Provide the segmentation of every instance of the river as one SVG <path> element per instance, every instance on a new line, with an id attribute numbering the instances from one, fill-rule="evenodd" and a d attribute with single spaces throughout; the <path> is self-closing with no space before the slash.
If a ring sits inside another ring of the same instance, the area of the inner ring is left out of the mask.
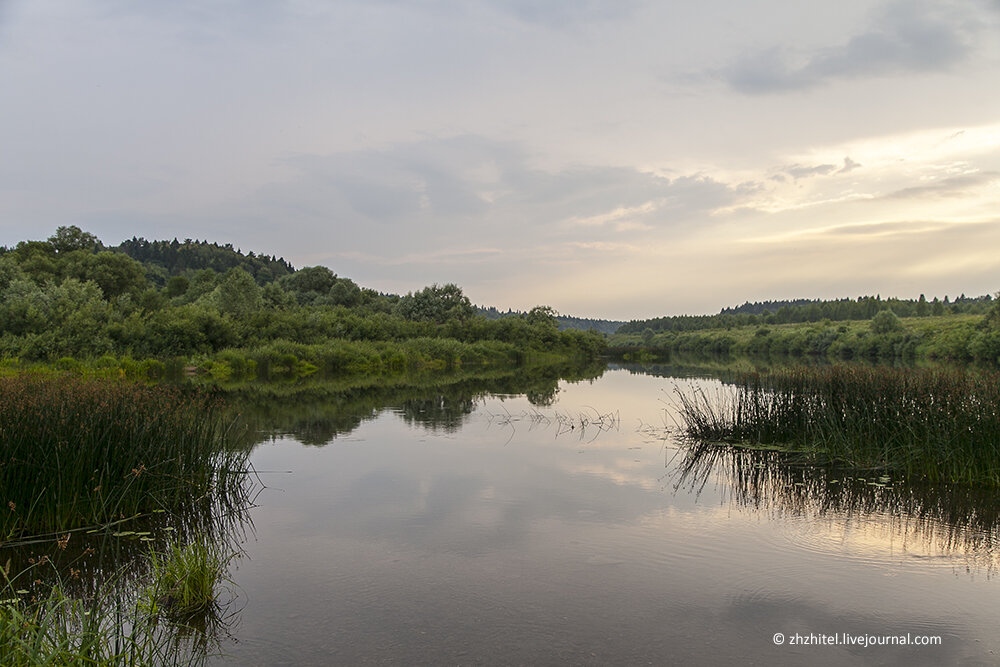
<path id="1" fill-rule="evenodd" d="M 567 382 L 539 396 L 488 391 L 435 392 L 339 414 L 333 424 L 321 406 L 302 402 L 295 427 L 271 425 L 260 436 L 251 458 L 262 482 L 240 558 L 231 565 L 236 598 L 217 664 L 305 665 L 346 664 L 995 664 L 1000 661 L 1000 582 L 996 580 L 999 496 L 990 492 L 910 486 L 888 476 L 789 464 L 775 453 L 694 450 L 679 439 L 672 414 L 674 390 L 723 391 L 723 384 L 708 375 L 661 368 L 656 375 L 614 365 L 592 380 Z"/>

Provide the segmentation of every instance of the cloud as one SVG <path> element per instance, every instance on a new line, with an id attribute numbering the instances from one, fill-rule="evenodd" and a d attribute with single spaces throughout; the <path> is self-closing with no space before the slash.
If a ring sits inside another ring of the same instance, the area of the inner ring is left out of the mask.
<path id="1" fill-rule="evenodd" d="M 363 150 L 320 155 L 295 155 L 282 161 L 291 178 L 262 188 L 256 200 L 267 208 L 296 211 L 300 216 L 321 219 L 341 225 L 372 225 L 394 231 L 398 238 L 409 237 L 404 246 L 437 244 L 473 234 L 493 238 L 522 233 L 559 235 L 585 228 L 602 233 L 626 232 L 693 222 L 737 202 L 743 194 L 740 189 L 699 174 L 669 178 L 630 167 L 576 166 L 548 171 L 531 166 L 526 152 L 514 145 L 472 135 L 397 144 L 384 150 Z M 366 233 L 359 229 L 354 232 L 361 245 L 393 245 L 380 231 L 365 242 Z"/>
<path id="2" fill-rule="evenodd" d="M 769 179 L 781 183 L 788 181 L 786 177 L 790 177 L 795 180 L 817 176 L 824 176 L 834 174 L 848 173 L 862 166 L 861 164 L 853 160 L 849 157 L 845 157 L 842 166 L 827 163 L 810 166 L 803 165 L 797 163 L 780 168 L 779 173 L 771 175 Z"/>
<path id="3" fill-rule="evenodd" d="M 376 0 L 382 4 L 399 6 L 440 15 L 454 15 L 461 12 L 473 10 L 478 6 L 494 13 L 505 15 L 523 23 L 543 26 L 549 28 L 561 28 L 587 22 L 615 20 L 629 16 L 642 4 L 644 0 L 617 0 L 613 3 L 602 0 L 546 0 L 542 3 L 535 0 L 480 0 L 476 3 L 459 0 Z M 361 4 L 373 2 L 371 0 L 361 0 Z"/>
<path id="4" fill-rule="evenodd" d="M 743 200 L 747 190 L 698 173 L 669 177 L 631 167 L 575 165 L 543 169 L 533 164 L 531 155 L 519 145 L 467 135 L 399 143 L 378 150 L 368 149 L 327 154 L 290 156 L 282 160 L 283 178 L 259 189 L 245 206 L 248 218 L 261 221 L 280 220 L 317 250 L 297 255 L 281 250 L 295 265 L 326 263 L 337 272 L 376 289 L 405 292 L 433 282 L 455 282 L 466 287 L 478 302 L 499 302 L 500 293 L 521 290 L 533 296 L 509 305 L 521 306 L 558 299 L 541 296 L 541 288 L 554 292 L 558 277 L 572 271 L 594 272 L 609 253 L 619 254 L 662 246 L 665 240 L 702 232 L 716 222 L 717 212 Z"/>
<path id="5" fill-rule="evenodd" d="M 857 162 L 853 160 L 849 157 L 845 157 L 843 167 L 836 173 L 848 173 L 854 170 L 863 166 L 862 164 Z"/>
<path id="6" fill-rule="evenodd" d="M 972 53 L 974 30 L 962 18 L 935 10 L 932 5 L 921 2 L 901 2 L 891 6 L 878 21 L 878 27 L 852 37 L 844 44 L 808 53 L 802 53 L 781 47 L 773 47 L 748 56 L 717 73 L 723 81 L 736 91 L 752 95 L 777 93 L 807 89 L 839 79 L 879 76 L 901 72 L 929 72 L 946 70 L 965 60 Z"/>
<path id="7" fill-rule="evenodd" d="M 823 235 L 833 237 L 883 237 L 944 231 L 953 225 L 938 221 L 893 221 L 887 222 L 857 223 L 835 226 L 816 231 L 812 234 L 819 236 Z"/>
<path id="8" fill-rule="evenodd" d="M 817 175 L 825 175 L 834 171 L 837 166 L 830 164 L 822 164 L 820 165 L 808 167 L 800 165 L 793 165 L 785 168 L 784 172 L 791 176 L 792 178 L 797 179 L 809 177 Z"/>
<path id="9" fill-rule="evenodd" d="M 932 197 L 936 198 L 967 197 L 975 194 L 972 190 L 978 187 L 992 183 L 1000 177 L 1000 173 L 993 171 L 968 174 L 941 179 L 925 185 L 915 186 L 901 189 L 885 195 L 880 199 L 911 199 Z"/>
<path id="10" fill-rule="evenodd" d="M 546 0 L 542 2 L 535 0 L 487 0 L 489 4 L 526 22 L 544 25 L 550 27 L 561 27 L 573 23 L 597 20 L 608 20 L 621 18 L 630 15 L 640 3 L 635 0 L 617 0 L 613 3 L 602 0 Z"/>

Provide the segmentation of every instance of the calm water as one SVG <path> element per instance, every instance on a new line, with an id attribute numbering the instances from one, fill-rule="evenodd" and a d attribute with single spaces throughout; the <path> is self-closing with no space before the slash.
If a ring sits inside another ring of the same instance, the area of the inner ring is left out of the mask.
<path id="1" fill-rule="evenodd" d="M 934 489 L 910 489 L 893 480 L 783 465 L 772 454 L 692 453 L 666 434 L 673 388 L 722 387 L 715 379 L 661 377 L 612 368 L 593 381 L 559 383 L 557 394 L 495 395 L 475 391 L 411 396 L 383 409 L 351 402 L 334 411 L 306 404 L 254 450 L 253 462 L 266 486 L 251 513 L 254 528 L 231 575 L 238 586 L 237 612 L 219 664 L 716 664 L 726 662 L 758 664 L 997 664 L 1000 660 L 1000 582 L 996 581 L 997 497 Z M 925 635 L 942 637 L 939 646 L 789 646 L 795 635 Z M 775 646 L 774 633 L 784 633 L 786 644 Z"/>

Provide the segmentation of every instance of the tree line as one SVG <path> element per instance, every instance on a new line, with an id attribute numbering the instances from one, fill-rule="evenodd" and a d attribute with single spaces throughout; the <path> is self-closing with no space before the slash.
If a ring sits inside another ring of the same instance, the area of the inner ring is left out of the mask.
<path id="1" fill-rule="evenodd" d="M 952 302 L 947 295 L 943 300 L 935 297 L 929 302 L 923 294 L 917 299 L 883 298 L 879 296 L 860 296 L 856 299 L 779 301 L 747 302 L 741 306 L 723 309 L 716 315 L 681 315 L 631 321 L 618 329 L 618 333 L 641 333 L 647 329 L 656 332 L 676 332 L 764 325 L 821 322 L 825 320 L 840 321 L 871 320 L 878 312 L 891 311 L 898 317 L 922 317 L 988 313 L 993 305 L 993 297 L 987 295 L 969 298 L 963 294 Z"/>
<path id="2" fill-rule="evenodd" d="M 386 294 L 363 287 L 321 265 L 295 270 L 286 260 L 202 241 L 148 241 L 136 238 L 111 248 L 76 226 L 59 227 L 46 241 L 23 241 L 10 248 L 0 248 L 0 357 L 52 361 L 65 357 L 96 358 L 105 355 L 138 358 L 174 358 L 272 346 L 323 346 L 335 341 L 380 342 L 379 353 L 385 359 L 399 353 L 428 356 L 447 354 L 453 359 L 520 359 L 533 352 L 594 357 L 602 353 L 605 343 L 600 334 L 577 331 L 560 332 L 552 310 L 541 306 L 519 316 L 492 321 L 480 315 L 457 284 L 432 285 L 404 295 Z M 402 348 L 387 344 L 417 341 Z M 461 346 L 479 345 L 474 352 Z"/>

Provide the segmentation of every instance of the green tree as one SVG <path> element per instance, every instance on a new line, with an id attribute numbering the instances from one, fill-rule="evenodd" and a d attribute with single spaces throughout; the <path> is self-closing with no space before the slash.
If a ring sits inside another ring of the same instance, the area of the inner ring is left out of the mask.
<path id="1" fill-rule="evenodd" d="M 279 281 L 280 286 L 295 296 L 300 304 L 311 304 L 318 298 L 328 295 L 331 289 L 337 283 L 337 277 L 330 269 L 324 266 L 314 266 L 303 268 L 290 275 L 282 277 Z"/>
<path id="2" fill-rule="evenodd" d="M 49 237 L 48 241 L 52 246 L 56 253 L 64 253 L 79 250 L 83 250 L 89 252 L 95 252 L 103 247 L 99 239 L 93 234 L 85 232 L 75 225 L 58 227 L 53 235 Z"/>
<path id="3" fill-rule="evenodd" d="M 16 262 L 13 257 L 0 257 L 0 293 L 8 287 L 13 280 L 21 279 L 25 279 L 24 273 Z"/>
<path id="4" fill-rule="evenodd" d="M 143 268 L 141 264 L 124 254 L 110 251 L 102 251 L 92 254 L 83 250 L 68 251 L 62 261 L 62 274 L 67 278 L 73 278 L 83 281 L 92 280 L 99 286 L 106 299 L 111 300 L 123 294 L 140 295 L 148 286 Z"/>
<path id="5" fill-rule="evenodd" d="M 988 311 L 982 322 L 981 328 L 990 329 L 1000 331 L 1000 292 L 997 292 L 996 296 L 997 298 L 993 302 L 992 308 Z"/>
<path id="6" fill-rule="evenodd" d="M 348 307 L 354 307 L 360 305 L 362 301 L 362 293 L 358 285 L 349 279 L 345 278 L 337 278 L 335 282 L 324 299 L 331 305 L 338 305 Z"/>
<path id="7" fill-rule="evenodd" d="M 185 294 L 190 286 L 190 281 L 187 277 L 178 275 L 172 277 L 167 281 L 165 289 L 166 296 L 172 298 L 182 296 Z"/>
<path id="8" fill-rule="evenodd" d="M 429 321 L 441 324 L 451 320 L 463 321 L 475 315 L 475 309 L 459 287 L 452 283 L 439 286 L 435 284 L 418 291 L 402 297 L 396 307 L 397 314 L 408 319 L 422 321 Z"/>
<path id="9" fill-rule="evenodd" d="M 213 294 L 218 308 L 223 312 L 239 317 L 244 317 L 263 308 L 263 300 L 260 288 L 249 273 L 239 268 L 233 268 L 226 273 Z"/>

